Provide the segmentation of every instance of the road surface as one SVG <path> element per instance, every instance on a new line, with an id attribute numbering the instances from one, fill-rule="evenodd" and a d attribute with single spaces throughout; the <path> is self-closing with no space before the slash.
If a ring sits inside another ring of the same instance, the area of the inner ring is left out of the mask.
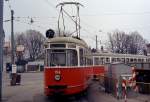
<path id="1" fill-rule="evenodd" d="M 9 75 L 8 73 L 3 73 L 3 102 L 52 102 L 56 101 L 63 102 L 61 101 L 70 102 L 124 102 L 124 100 L 118 100 L 115 98 L 110 94 L 105 93 L 103 90 L 101 90 L 98 84 L 98 82 L 93 82 L 93 83 L 88 90 L 86 95 L 79 96 L 79 95 L 67 97 L 61 97 L 57 98 L 53 97 L 54 98 L 50 97 L 50 98 L 44 96 L 43 87 L 43 73 L 41 72 L 37 72 L 39 73 L 22 73 L 21 75 L 22 79 L 21 81 L 21 85 L 14 86 L 10 86 L 10 82 Z M 150 102 L 150 95 L 136 95 L 138 96 L 128 99 L 127 98 L 127 102 Z"/>

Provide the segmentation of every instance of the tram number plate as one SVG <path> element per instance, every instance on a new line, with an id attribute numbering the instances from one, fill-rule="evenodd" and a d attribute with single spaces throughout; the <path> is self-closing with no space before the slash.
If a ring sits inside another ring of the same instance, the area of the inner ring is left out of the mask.
<path id="1" fill-rule="evenodd" d="M 56 70 L 55 73 L 56 74 L 61 74 L 61 71 Z"/>

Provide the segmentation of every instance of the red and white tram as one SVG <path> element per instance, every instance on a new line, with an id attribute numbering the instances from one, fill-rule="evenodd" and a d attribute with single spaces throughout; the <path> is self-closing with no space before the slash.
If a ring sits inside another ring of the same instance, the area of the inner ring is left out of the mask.
<path id="1" fill-rule="evenodd" d="M 61 93 L 65 95 L 80 93 L 80 92 L 85 90 L 88 86 L 93 75 L 93 68 L 90 66 L 88 65 L 92 65 L 92 60 L 88 57 L 84 56 L 88 53 L 89 53 L 87 44 L 83 41 L 83 40 L 71 37 L 56 37 L 48 39 L 45 45 L 45 60 L 44 79 L 44 90 L 46 95 L 52 95 L 56 93 Z"/>
<path id="2" fill-rule="evenodd" d="M 49 95 L 58 94 L 56 93 L 67 95 L 76 94 L 86 90 L 92 79 L 94 74 L 93 71 L 94 68 L 99 68 L 92 65 L 92 57 L 88 55 L 90 55 L 91 54 L 87 44 L 81 39 L 80 38 L 80 27 L 79 6 L 83 6 L 80 3 L 76 2 L 63 2 L 56 6 L 60 6 L 60 12 L 58 22 L 58 26 L 59 36 L 54 36 L 54 31 L 49 29 L 46 33 L 46 37 L 47 35 L 48 39 L 45 43 L 45 59 L 44 78 L 44 89 L 45 95 Z M 64 10 L 64 5 L 73 5 L 76 7 L 77 11 L 76 17 L 72 18 L 74 16 L 71 16 L 67 13 L 73 22 L 75 25 L 76 30 L 72 33 L 77 33 L 77 37 L 72 37 L 71 38 L 72 32 L 70 36 L 66 37 L 65 33 L 65 26 L 64 19 L 63 15 L 67 12 L 63 12 Z M 60 18 L 62 18 L 63 23 L 63 30 L 64 30 L 61 35 L 60 31 Z M 73 19 L 76 18 L 76 20 Z"/>

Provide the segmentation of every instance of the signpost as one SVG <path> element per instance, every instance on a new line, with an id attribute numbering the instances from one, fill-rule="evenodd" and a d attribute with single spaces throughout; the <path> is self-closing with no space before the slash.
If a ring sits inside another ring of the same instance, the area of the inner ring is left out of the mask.
<path id="1" fill-rule="evenodd" d="M 17 72 L 17 68 L 16 64 L 12 64 L 12 74 L 18 73 Z"/>

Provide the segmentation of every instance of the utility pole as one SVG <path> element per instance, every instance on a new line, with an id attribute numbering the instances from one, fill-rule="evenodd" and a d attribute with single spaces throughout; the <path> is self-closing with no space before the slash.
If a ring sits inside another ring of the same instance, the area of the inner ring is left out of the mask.
<path id="1" fill-rule="evenodd" d="M 96 52 L 98 49 L 98 45 L 97 34 L 96 37 Z"/>
<path id="2" fill-rule="evenodd" d="M 2 101 L 2 76 L 3 62 L 3 45 L 4 37 L 3 24 L 3 0 L 0 0 L 0 102 Z"/>
<path id="3" fill-rule="evenodd" d="M 13 25 L 14 17 L 14 12 L 15 11 L 11 10 L 11 61 L 12 65 L 15 64 L 15 50 L 14 37 L 14 23 Z"/>

